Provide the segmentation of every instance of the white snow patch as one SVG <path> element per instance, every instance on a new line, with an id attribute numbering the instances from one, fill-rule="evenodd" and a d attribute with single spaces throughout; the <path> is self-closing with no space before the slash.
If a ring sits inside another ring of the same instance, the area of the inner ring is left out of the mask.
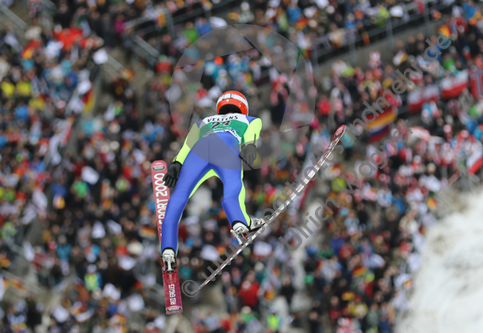
<path id="1" fill-rule="evenodd" d="M 452 333 L 456 332 L 469 333 L 483 333 L 483 318 L 482 314 L 483 300 L 483 190 L 479 189 L 478 193 L 473 193 L 464 198 L 468 204 L 467 209 L 459 213 L 451 214 L 440 223 L 429 228 L 427 236 L 427 245 L 423 252 L 423 260 L 421 268 L 415 275 L 413 292 L 409 300 L 409 313 L 398 323 L 396 333 Z"/>

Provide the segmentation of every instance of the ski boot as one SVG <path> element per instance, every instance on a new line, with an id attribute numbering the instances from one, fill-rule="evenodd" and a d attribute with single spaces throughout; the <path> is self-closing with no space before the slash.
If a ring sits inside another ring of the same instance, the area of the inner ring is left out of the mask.
<path id="1" fill-rule="evenodd" d="M 261 228 L 265 225 L 268 219 L 264 218 L 260 218 L 252 217 L 250 218 L 251 222 L 249 227 L 244 223 L 240 221 L 235 221 L 235 223 L 233 224 L 231 232 L 233 235 L 237 240 L 239 244 L 242 244 L 247 238 L 247 236 L 255 232 Z"/>
<path id="2" fill-rule="evenodd" d="M 165 249 L 162 254 L 163 267 L 165 272 L 167 273 L 171 273 L 176 271 L 176 263 L 175 254 L 174 250 L 170 249 Z"/>

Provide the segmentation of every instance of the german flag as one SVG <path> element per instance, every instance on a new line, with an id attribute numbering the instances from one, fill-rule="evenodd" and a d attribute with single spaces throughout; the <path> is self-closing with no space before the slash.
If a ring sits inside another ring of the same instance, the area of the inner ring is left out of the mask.
<path id="1" fill-rule="evenodd" d="M 450 38 L 452 34 L 451 29 L 449 25 L 446 24 L 441 26 L 438 29 L 438 33 L 443 35 L 448 38 Z"/>
<path id="2" fill-rule="evenodd" d="M 366 273 L 367 269 L 367 268 L 363 266 L 359 266 L 361 267 L 355 268 L 352 272 L 352 276 L 354 277 L 358 277 L 362 276 Z"/>
<path id="3" fill-rule="evenodd" d="M 392 106 L 386 109 L 385 109 L 383 113 L 378 116 L 374 121 L 370 123 L 368 121 L 367 125 L 370 131 L 377 130 L 378 130 L 394 122 L 397 118 L 397 108 Z"/>
<path id="4" fill-rule="evenodd" d="M 95 96 L 94 87 L 92 86 L 90 90 L 86 93 L 84 94 L 82 98 L 82 102 L 84 103 L 84 108 L 83 113 L 86 114 L 90 113 L 94 108 L 95 104 Z"/>
<path id="5" fill-rule="evenodd" d="M 309 19 L 307 18 L 302 18 L 295 23 L 295 28 L 298 30 L 302 30 L 308 25 L 309 21 Z"/>
<path id="6" fill-rule="evenodd" d="M 31 41 L 24 49 L 21 53 L 21 57 L 24 59 L 31 59 L 33 55 L 35 50 L 41 43 L 41 41 L 37 40 L 33 40 L 35 41 Z"/>
<path id="7" fill-rule="evenodd" d="M 146 226 L 145 226 L 139 229 L 139 235 L 144 238 L 153 239 L 157 238 L 157 234 L 156 230 L 150 227 Z"/>

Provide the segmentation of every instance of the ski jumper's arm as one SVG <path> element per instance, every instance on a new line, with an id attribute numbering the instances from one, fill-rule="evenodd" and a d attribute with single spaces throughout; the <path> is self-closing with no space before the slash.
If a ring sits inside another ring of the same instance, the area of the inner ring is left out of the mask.
<path id="1" fill-rule="evenodd" d="M 260 118 L 251 117 L 247 117 L 250 122 L 243 136 L 243 144 L 254 144 L 256 147 L 259 138 L 262 127 L 262 122 Z"/>
<path id="2" fill-rule="evenodd" d="M 182 147 L 174 159 L 173 162 L 177 162 L 181 164 L 183 164 L 187 156 L 191 150 L 191 149 L 194 145 L 199 139 L 200 130 L 199 129 L 198 123 L 195 123 L 191 128 L 184 142 Z"/>

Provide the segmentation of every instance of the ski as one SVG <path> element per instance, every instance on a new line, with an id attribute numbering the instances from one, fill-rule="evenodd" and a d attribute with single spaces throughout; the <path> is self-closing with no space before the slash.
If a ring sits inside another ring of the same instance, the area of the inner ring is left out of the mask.
<path id="1" fill-rule="evenodd" d="M 163 178 L 167 170 L 167 163 L 161 160 L 152 162 L 151 167 L 151 171 L 156 211 L 157 227 L 159 242 L 159 249 L 161 254 L 161 247 L 162 225 L 165 215 L 166 208 L 170 197 L 170 192 L 168 187 L 164 183 Z M 172 314 L 179 313 L 183 311 L 178 273 L 177 264 L 175 271 L 169 273 L 165 271 L 164 260 L 162 263 L 163 285 L 165 297 L 166 314 Z"/>
<path id="2" fill-rule="evenodd" d="M 326 152 L 324 153 L 313 167 L 313 168 L 307 177 L 304 172 L 303 177 L 296 189 L 284 203 L 271 215 L 266 223 L 258 230 L 244 238 L 238 248 L 232 247 L 233 251 L 231 255 L 227 255 L 226 250 L 224 254 L 228 256 L 223 262 L 219 263 L 218 268 L 214 271 L 212 267 L 207 267 L 211 274 L 208 278 L 203 272 L 202 276 L 206 280 L 193 290 L 189 290 L 189 286 L 183 284 L 183 290 L 190 296 L 194 296 L 205 286 L 211 281 L 236 257 L 257 237 L 278 217 L 304 188 L 308 183 L 317 173 L 325 162 L 326 162 L 345 132 L 346 126 L 342 125 L 337 130 Z M 185 284 L 193 281 L 186 281 Z"/>

